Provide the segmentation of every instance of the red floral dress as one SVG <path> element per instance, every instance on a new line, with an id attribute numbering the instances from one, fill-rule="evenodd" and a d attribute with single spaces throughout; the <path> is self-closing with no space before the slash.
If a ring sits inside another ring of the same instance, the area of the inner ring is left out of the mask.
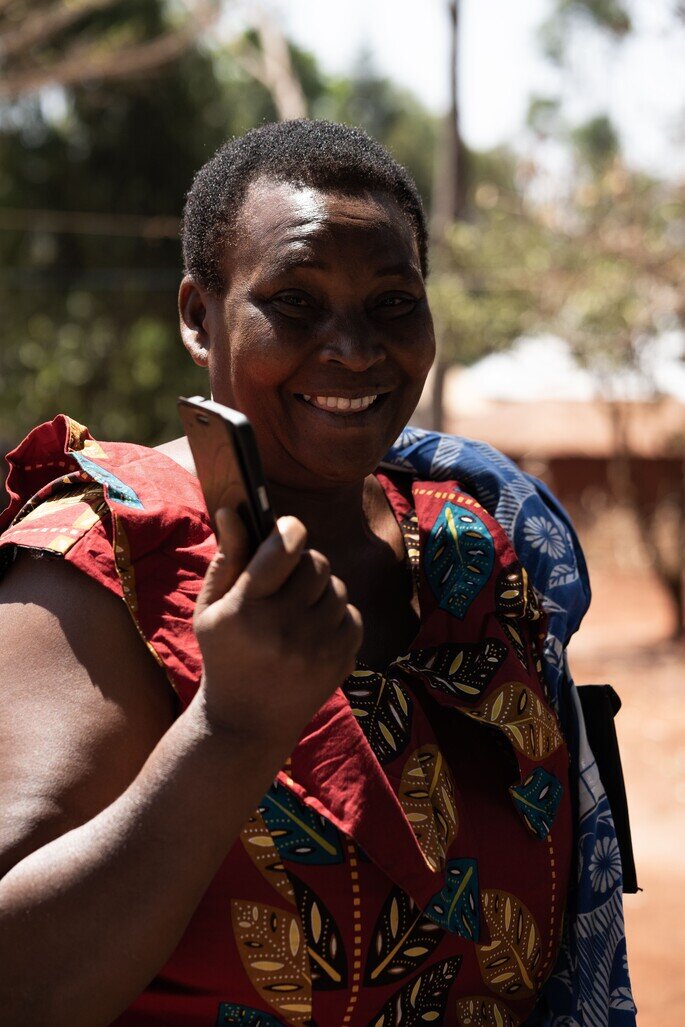
<path id="1" fill-rule="evenodd" d="M 469 1027 L 513 1027 L 524 1022 L 553 966 L 560 941 L 572 846 L 567 749 L 545 691 L 539 663 L 545 623 L 526 575 L 502 528 L 457 482 L 425 483 L 395 472 L 377 477 L 402 528 L 420 602 L 420 630 L 409 650 L 381 672 L 360 664 L 306 727 L 291 758 L 246 824 L 209 887 L 171 960 L 117 1023 L 129 1027 L 231 1024 L 390 1027 L 433 1023 Z M 166 674 L 183 708 L 191 700 L 200 679 L 201 660 L 191 623 L 194 602 L 215 544 L 197 481 L 161 453 L 140 446 L 95 442 L 84 427 L 63 416 L 34 430 L 10 456 L 10 505 L 0 518 L 0 569 L 23 547 L 68 560 L 123 600 L 141 637 Z"/>

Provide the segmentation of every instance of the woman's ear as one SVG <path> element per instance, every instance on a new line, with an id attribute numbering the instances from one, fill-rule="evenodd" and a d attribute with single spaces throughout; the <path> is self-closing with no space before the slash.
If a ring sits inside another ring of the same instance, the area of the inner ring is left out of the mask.
<path id="1" fill-rule="evenodd" d="M 210 342 L 208 327 L 208 294 L 188 275 L 184 275 L 179 288 L 178 303 L 180 322 L 180 331 L 183 343 L 194 362 L 199 366 L 208 367 Z"/>

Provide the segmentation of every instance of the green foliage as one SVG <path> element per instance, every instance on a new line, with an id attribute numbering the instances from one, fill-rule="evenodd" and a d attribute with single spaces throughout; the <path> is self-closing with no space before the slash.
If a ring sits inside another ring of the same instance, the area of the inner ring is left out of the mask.
<path id="1" fill-rule="evenodd" d="M 542 138 L 552 136 L 560 132 L 561 102 L 557 97 L 548 97 L 537 95 L 530 96 L 526 118 L 526 126 Z"/>
<path id="2" fill-rule="evenodd" d="M 569 34 L 575 26 L 582 28 L 599 29 L 615 40 L 621 40 L 633 30 L 633 24 L 627 5 L 619 0 L 555 0 L 551 14 L 539 29 L 539 40 L 544 53 L 554 64 L 563 64 L 567 55 Z"/>
<path id="3" fill-rule="evenodd" d="M 429 283 L 429 295 L 446 362 L 470 364 L 491 352 L 507 348 L 522 334 L 536 328 L 535 284 L 549 270 L 552 236 L 543 226 L 527 215 L 525 209 L 511 193 L 503 193 L 493 182 L 480 182 L 475 192 L 476 210 L 470 221 L 455 224 L 449 232 L 436 269 Z"/>
<path id="4" fill-rule="evenodd" d="M 584 19 L 594 27 L 601 28 L 618 37 L 622 37 L 632 30 L 632 21 L 627 6 L 619 0 L 558 0 L 557 4 L 559 16 Z"/>
<path id="5" fill-rule="evenodd" d="M 620 146 L 618 134 L 611 120 L 605 115 L 599 115 L 573 129 L 570 135 L 573 146 L 583 162 L 592 169 L 595 174 L 601 173 L 612 163 L 619 153 Z"/>
<path id="6" fill-rule="evenodd" d="M 641 355 L 647 342 L 667 330 L 685 331 L 685 303 L 682 292 L 685 262 L 681 241 L 685 233 L 685 197 L 678 189 L 631 172 L 617 159 L 603 172 L 578 183 L 555 207 L 544 206 L 482 181 L 475 192 L 477 208 L 470 221 L 453 226 L 429 290 L 447 359 L 467 364 L 492 351 L 507 347 L 514 339 L 525 333 L 553 333 L 567 340 L 580 360 L 606 383 L 616 371 L 632 370 L 641 373 Z"/>

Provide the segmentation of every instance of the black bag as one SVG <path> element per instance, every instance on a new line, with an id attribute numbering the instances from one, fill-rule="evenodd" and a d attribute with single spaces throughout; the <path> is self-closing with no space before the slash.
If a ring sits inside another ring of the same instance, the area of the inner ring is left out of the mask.
<path id="1" fill-rule="evenodd" d="M 611 685 L 579 685 L 578 690 L 589 744 L 597 763 L 599 773 L 612 813 L 622 864 L 624 893 L 634 893 L 640 890 L 637 882 L 630 828 L 627 800 L 614 719 L 621 706 L 621 700 Z"/>

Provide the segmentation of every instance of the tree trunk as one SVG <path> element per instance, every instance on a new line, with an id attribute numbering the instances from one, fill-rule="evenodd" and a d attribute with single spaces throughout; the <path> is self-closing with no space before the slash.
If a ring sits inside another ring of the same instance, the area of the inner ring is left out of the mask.
<path id="1" fill-rule="evenodd" d="M 446 233 L 449 227 L 463 212 L 465 197 L 464 153 L 461 140 L 458 92 L 459 30 L 460 0 L 449 0 L 447 5 L 450 28 L 450 100 L 449 111 L 445 118 L 436 156 L 432 206 L 430 222 L 434 262 L 439 266 L 443 250 L 446 246 Z M 436 364 L 434 372 L 431 404 L 433 428 L 439 431 L 444 430 L 444 385 L 448 364 L 444 357 L 442 340 L 438 338 L 437 343 Z"/>

